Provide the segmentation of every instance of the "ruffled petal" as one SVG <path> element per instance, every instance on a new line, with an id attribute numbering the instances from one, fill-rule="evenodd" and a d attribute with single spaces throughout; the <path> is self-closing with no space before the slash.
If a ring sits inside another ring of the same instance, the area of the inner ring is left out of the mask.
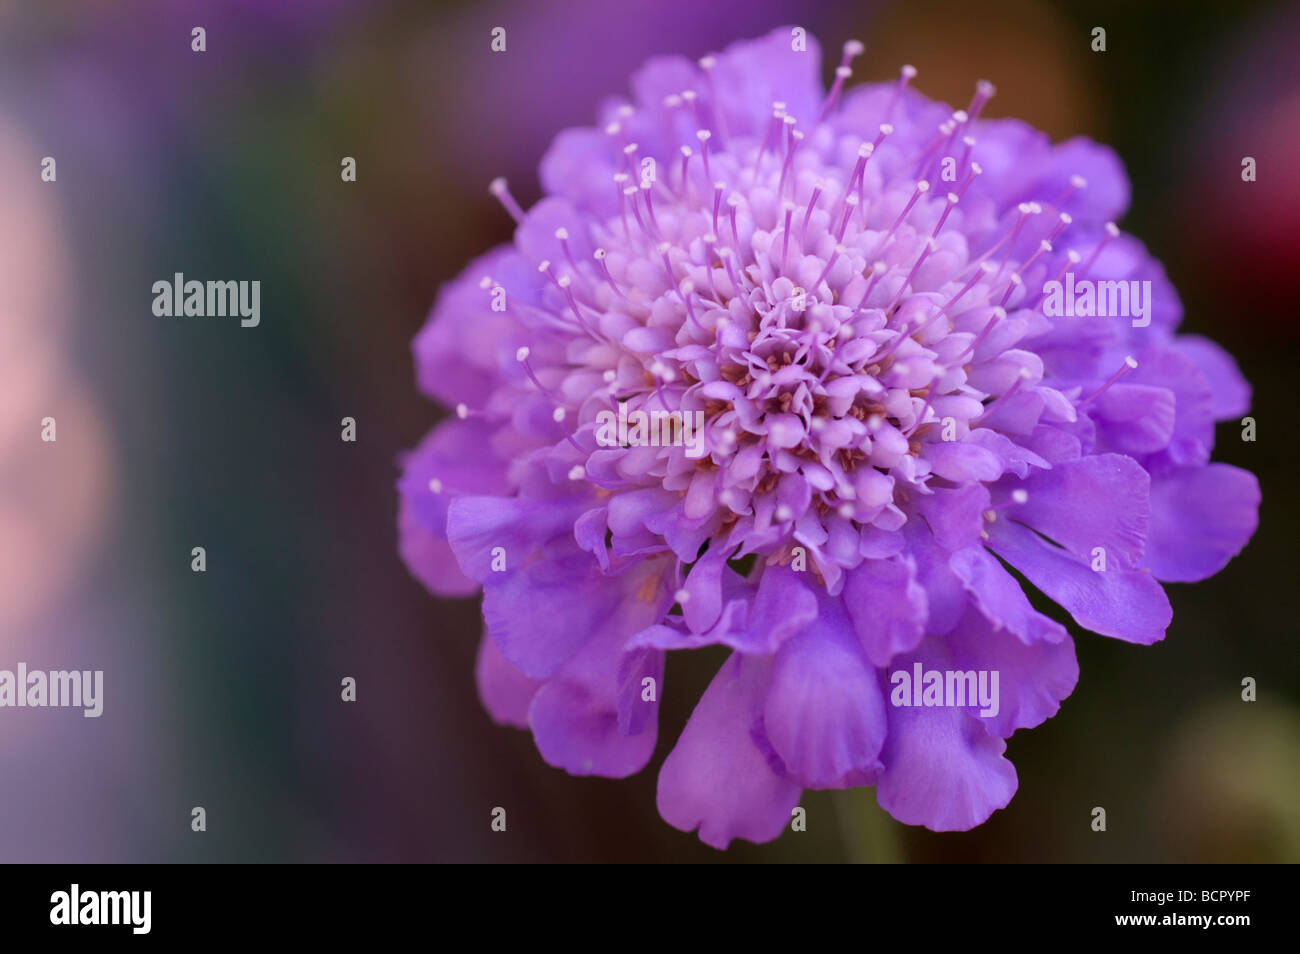
<path id="1" fill-rule="evenodd" d="M 721 851 L 736 837 L 759 843 L 775 838 L 786 826 L 802 791 L 799 785 L 785 777 L 760 730 L 762 707 L 770 679 L 771 661 L 761 657 L 747 657 L 736 653 L 725 662 L 698 703 L 678 741 L 663 764 L 658 778 L 657 807 L 665 821 L 685 832 L 699 829 L 700 840 Z"/>
<path id="2" fill-rule="evenodd" d="M 867 560 L 847 575 L 843 598 L 857 635 L 868 658 L 875 666 L 886 666 L 895 655 L 914 649 L 924 635 L 928 609 L 927 593 L 917 581 L 915 562 L 908 555 L 887 560 Z"/>
<path id="3" fill-rule="evenodd" d="M 435 594 L 443 596 L 468 596 L 478 591 L 478 584 L 461 572 L 447 539 L 447 510 L 454 495 L 467 492 L 506 493 L 505 463 L 484 448 L 489 430 L 476 420 L 446 420 L 430 432 L 415 450 L 402 460 L 403 472 L 400 482 L 399 550 L 410 571 Z"/>
<path id="4" fill-rule="evenodd" d="M 977 611 L 969 610 L 959 625 L 946 639 L 954 668 L 965 671 L 997 672 L 996 712 L 979 714 L 988 732 L 1004 739 L 1018 729 L 1036 726 L 1057 713 L 1061 701 L 1070 695 L 1077 683 L 1079 671 L 1072 639 L 1067 636 L 1056 642 L 1026 641 L 1006 629 L 997 629 Z"/>
<path id="5" fill-rule="evenodd" d="M 1009 510 L 1012 519 L 1031 527 L 1077 556 L 1091 561 L 1095 548 L 1105 549 L 1108 568 L 1131 569 L 1139 565 L 1145 547 L 1150 518 L 1149 492 L 1150 478 L 1144 469 L 1131 458 L 1115 454 L 1102 454 L 1060 463 L 1050 470 L 1038 472 L 1018 486 L 1027 493 L 1027 500 Z"/>
<path id="6" fill-rule="evenodd" d="M 1146 562 L 1157 579 L 1175 582 L 1195 582 L 1216 574 L 1246 545 L 1258 526 L 1258 512 L 1261 496 L 1258 480 L 1250 472 L 1222 463 L 1212 463 L 1202 468 L 1176 468 L 1153 479 L 1151 494 L 1152 526 Z"/>
<path id="7" fill-rule="evenodd" d="M 620 693 L 631 688 L 619 679 L 625 635 L 613 627 L 595 635 L 566 663 L 538 689 L 527 715 L 539 752 L 548 763 L 575 775 L 597 775 L 621 779 L 642 769 L 653 752 L 657 734 L 657 721 L 652 713 L 638 717 L 636 734 L 620 730 Z M 657 701 L 640 703 L 657 712 Z"/>
<path id="8" fill-rule="evenodd" d="M 1041 641 L 1056 643 L 1068 638 L 1064 627 L 1033 609 L 1021 586 L 983 546 L 974 546 L 954 553 L 950 561 L 950 567 L 973 597 L 979 610 L 995 629 L 1006 629 L 1028 646 Z"/>
<path id="9" fill-rule="evenodd" d="M 590 500 L 582 497 L 540 498 L 477 496 L 462 496 L 453 500 L 447 509 L 447 538 L 464 573 L 481 584 L 492 578 L 508 575 L 535 558 L 539 549 L 559 537 L 571 538 L 573 524 L 590 505 Z"/>
<path id="10" fill-rule="evenodd" d="M 991 526 L 989 547 L 1026 576 L 1032 584 L 1068 611 L 1078 624 L 1096 633 L 1140 644 L 1150 644 L 1162 639 L 1173 615 L 1165 591 L 1149 572 L 1112 569 L 1096 572 L 1082 559 L 1043 540 L 1027 528 L 1008 520 L 999 519 Z"/>
<path id="11" fill-rule="evenodd" d="M 885 767 L 876 788 L 879 805 L 902 823 L 920 825 L 935 831 L 965 831 L 982 823 L 995 811 L 1006 806 L 1017 789 L 1016 768 L 1004 758 L 1005 740 L 986 731 L 980 719 L 965 708 L 900 706 L 888 705 L 889 730 L 881 758 Z M 926 669 L 947 669 L 953 666 L 941 644 L 931 638 L 914 654 L 895 660 L 894 669 L 908 669 L 917 661 Z"/>
<path id="12" fill-rule="evenodd" d="M 503 286 L 510 301 L 533 304 L 539 302 L 544 280 L 514 249 L 502 245 L 471 263 L 458 279 L 443 287 L 424 327 L 412 342 L 420 391 L 452 407 L 461 402 L 477 408 L 486 402 L 494 387 L 502 381 L 501 368 L 513 364 L 514 351 L 526 341 L 511 309 L 493 311 L 491 294 L 479 285 L 487 277 Z"/>
<path id="13" fill-rule="evenodd" d="M 1241 373 L 1235 360 L 1217 344 L 1201 336 L 1184 334 L 1177 337 L 1173 344 L 1174 348 L 1193 361 L 1209 382 L 1213 398 L 1212 412 L 1216 420 L 1221 420 L 1240 417 L 1249 411 L 1251 399 L 1251 387 Z"/>
<path id="14" fill-rule="evenodd" d="M 983 526 L 983 512 L 989 508 L 990 501 L 988 489 L 983 484 L 971 484 L 955 489 L 938 488 L 932 494 L 919 497 L 917 508 L 930 527 L 938 544 L 943 548 L 954 551 L 978 543 Z"/>
<path id="15" fill-rule="evenodd" d="M 864 654 L 841 602 L 833 597 L 822 598 L 820 618 L 801 633 L 785 642 L 774 658 L 770 685 L 764 711 L 764 722 L 768 739 L 786 765 L 787 773 L 809 788 L 839 788 L 870 783 L 879 767 L 878 757 L 887 730 L 884 703 L 875 671 Z"/>
<path id="16" fill-rule="evenodd" d="M 542 683 L 526 676 L 502 657 L 490 635 L 485 632 L 481 638 L 476 660 L 475 673 L 480 698 L 494 721 L 519 728 L 528 728 L 528 709 L 534 696 Z"/>
<path id="17" fill-rule="evenodd" d="M 797 118 L 802 125 L 811 125 L 818 116 L 823 95 L 820 47 L 812 36 L 805 35 L 805 50 L 794 50 L 792 27 L 780 27 L 759 39 L 732 44 L 719 56 L 713 72 L 716 106 L 720 108 L 726 135 L 763 136 L 770 122 L 773 101 L 785 102 L 787 114 Z"/>
<path id="18" fill-rule="evenodd" d="M 594 559 L 571 544 L 554 550 L 511 573 L 495 574 L 484 585 L 483 615 L 488 629 L 506 659 L 532 678 L 547 679 L 594 636 L 614 630 L 623 641 L 662 618 L 671 599 L 666 582 L 667 565 L 661 560 L 649 561 L 619 577 L 601 574 Z"/>

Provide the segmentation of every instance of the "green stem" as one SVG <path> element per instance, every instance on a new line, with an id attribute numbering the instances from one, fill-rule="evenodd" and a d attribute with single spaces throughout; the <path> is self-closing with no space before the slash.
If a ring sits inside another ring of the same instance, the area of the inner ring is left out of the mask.
<path id="1" fill-rule="evenodd" d="M 852 863 L 900 863 L 903 859 L 895 821 L 877 805 L 874 789 L 863 787 L 831 792 L 848 860 Z"/>

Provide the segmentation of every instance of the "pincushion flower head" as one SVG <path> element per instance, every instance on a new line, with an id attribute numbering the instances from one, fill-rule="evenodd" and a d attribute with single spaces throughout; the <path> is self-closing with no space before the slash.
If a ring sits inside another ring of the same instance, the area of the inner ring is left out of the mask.
<path id="1" fill-rule="evenodd" d="M 696 62 L 656 58 L 631 78 L 632 100 L 609 102 L 597 127 L 562 131 L 540 165 L 545 198 L 525 212 L 500 180 L 491 188 L 517 222 L 514 243 L 488 252 L 445 288 L 414 345 L 420 389 L 455 410 L 403 463 L 400 547 L 411 570 L 437 595 L 483 594 L 485 630 L 476 668 L 482 700 L 497 721 L 531 729 L 543 759 L 572 773 L 624 777 L 645 767 L 655 745 L 666 652 L 717 644 L 731 649 L 659 771 L 658 808 L 666 821 L 721 849 L 733 839 L 771 840 L 785 828 L 803 789 L 874 785 L 880 805 L 900 821 L 939 830 L 968 830 L 1008 803 L 1018 783 L 1004 739 L 1053 715 L 1079 676 L 1070 634 L 1031 605 L 1025 586 L 1037 588 L 1087 631 L 1144 645 L 1162 639 L 1172 615 L 1161 581 L 1196 581 L 1219 571 L 1253 534 L 1260 491 L 1252 474 L 1210 461 L 1215 421 L 1244 414 L 1250 393 L 1231 358 L 1207 340 L 1174 334 L 1182 308 L 1160 265 L 1113 224 L 1127 205 L 1127 181 L 1113 153 L 1081 138 L 1057 145 L 1021 122 L 979 118 L 993 86 L 981 82 L 965 110 L 934 103 L 912 89 L 910 67 L 895 82 L 844 89 L 859 43 L 848 44 L 829 93 L 822 90 L 817 46 L 789 28 Z"/>

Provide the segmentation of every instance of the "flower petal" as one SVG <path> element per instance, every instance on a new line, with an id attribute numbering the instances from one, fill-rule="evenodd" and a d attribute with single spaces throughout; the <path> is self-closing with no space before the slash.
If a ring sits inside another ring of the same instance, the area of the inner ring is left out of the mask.
<path id="1" fill-rule="evenodd" d="M 477 592 L 478 584 L 460 570 L 447 539 L 447 510 L 455 494 L 470 491 L 492 493 L 506 493 L 505 462 L 483 450 L 488 438 L 487 428 L 475 420 L 453 420 L 442 421 L 403 461 L 403 473 L 400 480 L 399 545 L 401 554 L 411 572 L 435 594 L 443 596 L 466 596 Z"/>
<path id="2" fill-rule="evenodd" d="M 1144 469 L 1130 457 L 1114 454 L 1104 454 L 1059 463 L 1050 470 L 1038 472 L 1018 486 L 1027 493 L 1027 501 L 1010 509 L 1012 518 L 1031 527 L 1079 557 L 1090 559 L 1096 546 L 1105 548 L 1108 568 L 1132 569 L 1138 566 L 1145 548 L 1150 516 L 1149 494 L 1150 478 Z"/>
<path id="3" fill-rule="evenodd" d="M 997 629 L 1005 628 L 1027 645 L 1042 641 L 1057 643 L 1067 639 L 1066 629 L 1059 624 L 1033 609 L 1021 586 L 983 546 L 973 546 L 954 553 L 948 564 L 973 597 L 980 612 Z"/>
<path id="4" fill-rule="evenodd" d="M 495 574 L 484 585 L 483 615 L 488 628 L 504 657 L 527 675 L 537 679 L 547 679 L 594 636 L 614 630 L 624 640 L 662 618 L 671 600 L 665 581 L 666 564 L 661 560 L 649 561 L 620 576 L 604 576 L 591 556 L 570 543 L 510 573 Z"/>
<path id="5" fill-rule="evenodd" d="M 642 769 L 652 755 L 657 735 L 657 721 L 652 715 L 637 719 L 641 731 L 630 735 L 620 730 L 620 665 L 623 661 L 624 636 L 612 628 L 593 637 L 536 692 L 527 715 L 539 751 L 547 763 L 576 775 L 597 775 L 621 779 Z M 640 704 L 657 710 L 657 701 Z"/>
<path id="6" fill-rule="evenodd" d="M 935 831 L 965 831 L 982 823 L 995 811 L 1006 806 L 1017 789 L 1016 768 L 1004 758 L 1005 740 L 987 732 L 980 719 L 963 708 L 897 706 L 887 705 L 889 730 L 881 758 L 885 767 L 876 788 L 879 805 L 902 823 L 920 825 Z M 896 660 L 894 669 L 906 669 L 919 660 L 926 669 L 951 669 L 951 661 L 938 641 L 931 638 L 915 653 Z"/>
<path id="7" fill-rule="evenodd" d="M 1005 629 L 997 629 L 979 613 L 969 609 L 960 625 L 946 638 L 954 668 L 965 671 L 998 672 L 997 712 L 979 716 L 991 734 L 1005 739 L 1018 729 L 1037 726 L 1057 712 L 1061 701 L 1070 695 L 1077 683 L 1079 671 L 1072 639 L 1066 636 L 1057 642 L 1027 642 Z"/>
<path id="8" fill-rule="evenodd" d="M 735 837 L 757 842 L 772 840 L 786 827 L 802 789 L 773 767 L 774 757 L 765 749 L 759 724 L 770 677 L 771 661 L 761 657 L 747 657 L 736 652 L 723 664 L 696 707 L 677 742 L 663 764 L 658 779 L 657 804 L 660 814 L 668 823 L 686 832 L 698 828 L 701 841 L 723 851 Z"/>
<path id="9" fill-rule="evenodd" d="M 848 614 L 867 657 L 875 666 L 886 666 L 896 654 L 912 650 L 924 637 L 928 606 L 926 592 L 917 581 L 915 563 L 909 555 L 887 560 L 867 560 L 847 575 L 843 596 Z"/>
<path id="10" fill-rule="evenodd" d="M 485 632 L 480 640 L 475 667 L 475 675 L 480 698 L 494 721 L 519 728 L 528 728 L 527 713 L 533 698 L 542 683 L 526 676 L 502 657 L 490 635 Z"/>
<path id="11" fill-rule="evenodd" d="M 789 774 L 810 788 L 840 788 L 870 783 L 880 766 L 878 759 L 886 731 L 885 709 L 875 669 L 868 663 L 840 599 L 822 597 L 820 618 L 798 635 L 786 641 L 773 659 L 771 682 L 764 710 L 765 731 L 775 751 L 782 758 Z"/>
<path id="12" fill-rule="evenodd" d="M 1172 615 L 1168 599 L 1159 583 L 1146 571 L 1107 570 L 1094 572 L 1084 560 L 1046 542 L 1027 528 L 1008 520 L 1001 519 L 992 524 L 989 547 L 1022 573 L 1040 590 L 1067 610 L 1079 625 L 1096 633 L 1142 644 L 1149 644 L 1162 640 Z"/>
<path id="13" fill-rule="evenodd" d="M 1212 463 L 1202 468 L 1179 468 L 1160 474 L 1153 480 L 1151 494 L 1152 526 L 1146 561 L 1158 579 L 1176 582 L 1195 582 L 1216 574 L 1243 548 L 1256 529 L 1261 495 L 1258 481 L 1253 474 L 1224 463 Z"/>

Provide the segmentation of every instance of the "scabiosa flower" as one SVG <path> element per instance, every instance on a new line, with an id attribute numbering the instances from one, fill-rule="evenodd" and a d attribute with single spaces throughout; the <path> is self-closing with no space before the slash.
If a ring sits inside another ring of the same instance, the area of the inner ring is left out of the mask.
<path id="1" fill-rule="evenodd" d="M 1057 146 L 1019 121 L 978 119 L 994 87 L 981 82 L 969 107 L 953 111 L 914 92 L 908 66 L 896 82 L 844 90 L 859 43 L 848 43 L 829 94 L 819 86 L 819 53 L 782 30 L 698 62 L 656 58 L 632 78 L 633 100 L 608 104 L 600 128 L 562 131 L 541 164 L 545 197 L 525 213 L 499 180 L 491 188 L 518 223 L 514 245 L 490 251 L 444 289 L 414 347 L 421 390 L 456 410 L 407 458 L 401 483 L 401 550 L 412 571 L 438 595 L 469 595 L 482 586 L 485 629 L 476 671 L 483 701 L 497 721 L 531 729 L 544 760 L 573 773 L 626 777 L 651 758 L 666 651 L 718 644 L 732 649 L 660 770 L 657 804 L 665 820 L 716 847 L 778 835 L 804 789 L 875 785 L 880 804 L 898 820 L 939 830 L 968 830 L 1008 803 L 1018 783 L 1003 740 L 1052 716 L 1078 679 L 1072 640 L 1063 626 L 1032 608 L 1019 576 L 1059 605 L 1085 630 L 1140 644 L 1162 639 L 1172 614 L 1160 581 L 1196 581 L 1219 571 L 1254 532 L 1259 491 L 1251 474 L 1210 460 L 1215 420 L 1244 414 L 1250 393 L 1231 359 L 1208 340 L 1174 335 L 1182 309 L 1159 264 L 1113 224 L 1128 203 L 1124 171 L 1110 151 L 1079 138 Z M 1148 289 L 1148 321 L 1045 316 L 1046 288 L 1058 281 L 1126 281 Z M 999 706 L 908 704 L 890 676 L 918 671 L 999 673 Z M 627 436 L 615 447 L 599 433 L 602 412 L 700 415 L 704 453 Z"/>

